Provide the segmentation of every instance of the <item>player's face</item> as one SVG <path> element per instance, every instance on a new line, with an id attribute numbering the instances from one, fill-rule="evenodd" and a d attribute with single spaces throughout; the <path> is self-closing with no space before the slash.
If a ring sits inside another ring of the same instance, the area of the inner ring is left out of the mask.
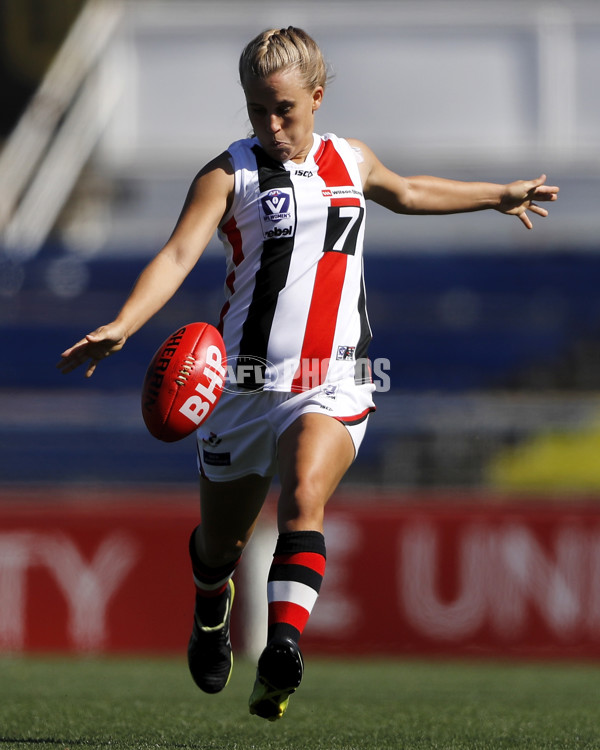
<path id="1" fill-rule="evenodd" d="M 276 160 L 283 162 L 290 160 L 299 163 L 304 161 L 313 144 L 314 114 L 321 104 L 324 89 L 318 86 L 313 92 L 306 89 L 297 70 L 289 70 L 275 73 L 265 79 L 252 78 L 247 81 L 244 89 L 246 97 L 248 114 L 255 133 L 265 151 Z"/>

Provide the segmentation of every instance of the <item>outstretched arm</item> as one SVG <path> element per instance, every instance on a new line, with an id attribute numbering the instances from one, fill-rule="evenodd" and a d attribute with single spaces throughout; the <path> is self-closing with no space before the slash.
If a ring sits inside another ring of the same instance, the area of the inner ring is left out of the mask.
<path id="1" fill-rule="evenodd" d="M 191 187 L 177 224 L 169 240 L 161 250 L 143 270 L 121 310 L 114 320 L 90 333 L 62 353 L 57 367 L 65 374 L 87 363 L 85 375 L 90 378 L 101 360 L 122 349 L 128 338 L 143 326 L 175 293 L 200 257 L 228 209 L 233 189 L 233 174 L 227 154 L 223 154 L 200 171 Z"/>
<path id="2" fill-rule="evenodd" d="M 519 180 L 505 185 L 485 182 L 466 182 L 425 175 L 403 177 L 386 168 L 366 145 L 358 141 L 350 140 L 351 145 L 360 153 L 360 167 L 365 197 L 397 213 L 414 214 L 445 214 L 469 212 L 487 209 L 494 209 L 504 213 L 517 216 L 528 229 L 533 228 L 527 210 L 542 216 L 548 216 L 548 211 L 533 201 L 544 202 L 556 200 L 559 190 L 557 186 L 545 185 L 546 176 L 542 175 L 535 180 Z"/>

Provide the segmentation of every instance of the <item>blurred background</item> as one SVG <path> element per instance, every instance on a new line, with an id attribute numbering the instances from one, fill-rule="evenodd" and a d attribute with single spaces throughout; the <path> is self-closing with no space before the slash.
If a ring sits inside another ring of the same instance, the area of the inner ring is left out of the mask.
<path id="1" fill-rule="evenodd" d="M 369 206 L 365 258 L 369 310 L 374 335 L 371 356 L 388 362 L 389 388 L 381 390 L 363 449 L 341 488 L 365 498 L 385 496 L 393 505 L 424 497 L 450 503 L 467 499 L 584 504 L 596 524 L 600 486 L 600 87 L 600 5 L 594 0 L 487 3 L 472 0 L 247 2 L 188 0 L 0 0 L 0 82 L 3 102 L 0 115 L 0 496 L 13 499 L 17 490 L 54 487 L 81 495 L 91 491 L 186 492 L 197 481 L 193 439 L 163 446 L 146 433 L 139 408 L 140 384 L 155 349 L 172 330 L 192 320 L 216 321 L 221 305 L 225 263 L 214 241 L 175 299 L 87 382 L 79 371 L 64 377 L 53 367 L 63 349 L 114 316 L 144 264 L 169 237 L 194 175 L 205 162 L 250 130 L 236 68 L 242 46 L 264 27 L 293 25 L 306 28 L 321 46 L 334 74 L 318 118 L 318 131 L 364 139 L 388 166 L 402 174 L 429 173 L 460 179 L 503 182 L 545 174 L 562 190 L 547 219 L 533 218 L 534 230 L 528 233 L 518 220 L 490 212 L 448 217 L 398 217 Z"/>
<path id="2" fill-rule="evenodd" d="M 561 199 L 530 233 L 515 220 L 491 213 L 446 217 L 397 217 L 370 206 L 365 257 L 373 340 L 372 355 L 389 360 L 390 393 L 381 393 L 365 447 L 348 480 L 407 487 L 424 485 L 596 490 L 600 484 L 600 464 L 592 447 L 600 441 L 599 385 L 600 279 L 598 200 L 600 193 L 600 9 L 595 2 L 484 3 L 480 2 L 269 3 L 202 2 L 2 1 L 1 10 L 2 151 L 0 157 L 1 239 L 0 325 L 4 344 L 0 380 L 2 481 L 193 482 L 195 469 L 189 443 L 164 448 L 144 433 L 136 397 L 147 363 L 165 335 L 188 320 L 216 320 L 221 304 L 224 265 L 215 243 L 178 297 L 88 383 L 79 372 L 66 377 L 53 369 L 61 350 L 114 315 L 143 265 L 158 250 L 172 230 L 189 185 L 201 165 L 249 129 L 237 73 L 237 57 L 244 43 L 263 27 L 293 23 L 311 30 L 324 50 L 334 76 L 318 121 L 319 129 L 364 139 L 389 166 L 403 174 L 430 173 L 457 178 L 505 181 L 548 173 L 549 183 L 561 185 Z"/>

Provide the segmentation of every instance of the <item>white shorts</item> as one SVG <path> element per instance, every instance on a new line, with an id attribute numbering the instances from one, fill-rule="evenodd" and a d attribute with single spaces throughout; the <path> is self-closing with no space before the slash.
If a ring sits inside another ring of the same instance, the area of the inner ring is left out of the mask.
<path id="1" fill-rule="evenodd" d="M 301 415 L 307 413 L 321 413 L 333 417 L 346 426 L 353 441 L 356 455 L 365 433 L 369 414 L 376 409 L 371 396 L 376 387 L 370 383 L 356 385 L 353 380 L 324 385 L 301 393 L 271 391 L 249 392 L 242 390 L 223 393 L 215 410 L 197 430 L 198 464 L 201 475 L 212 481 L 228 481 L 252 474 L 263 476 L 273 476 L 277 470 L 277 442 L 282 433 Z"/>

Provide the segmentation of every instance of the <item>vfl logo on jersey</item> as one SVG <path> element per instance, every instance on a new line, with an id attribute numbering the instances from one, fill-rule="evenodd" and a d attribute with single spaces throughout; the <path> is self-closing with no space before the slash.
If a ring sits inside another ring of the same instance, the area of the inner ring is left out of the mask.
<path id="1" fill-rule="evenodd" d="M 289 192 L 277 189 L 269 191 L 266 195 L 261 196 L 261 203 L 265 217 L 272 222 L 277 222 L 290 217 L 289 208 L 291 200 Z"/>
<path id="2" fill-rule="evenodd" d="M 272 189 L 260 195 L 259 199 L 260 203 L 263 234 L 265 240 L 277 238 L 287 238 L 293 236 L 295 227 L 294 202 L 292 189 Z"/>

